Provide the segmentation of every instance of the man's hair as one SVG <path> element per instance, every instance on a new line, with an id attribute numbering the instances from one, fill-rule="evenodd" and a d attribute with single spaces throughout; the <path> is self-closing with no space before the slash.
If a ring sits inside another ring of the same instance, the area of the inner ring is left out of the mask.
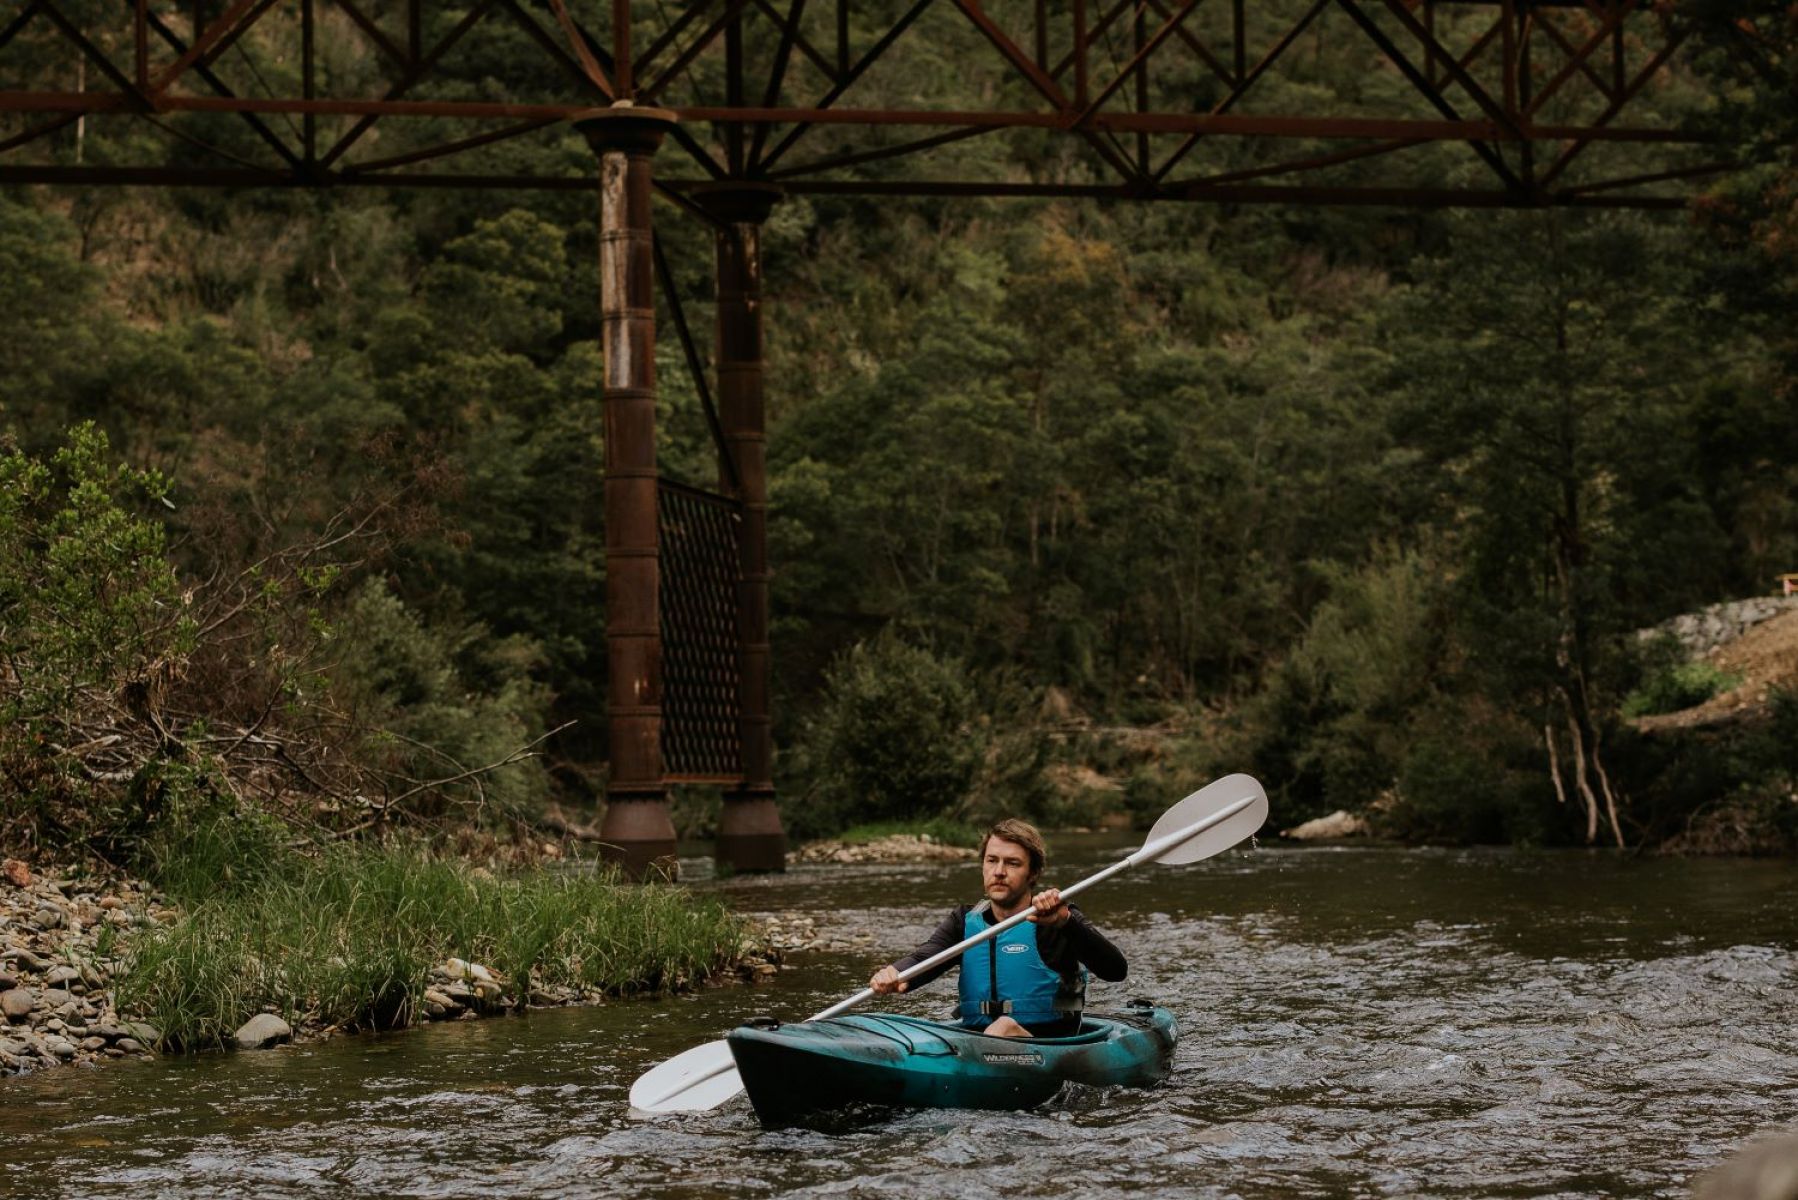
<path id="1" fill-rule="evenodd" d="M 1028 854 L 1032 876 L 1039 875 L 1046 862 L 1046 847 L 1042 836 L 1036 828 L 1027 822 L 1012 817 L 1000 821 L 991 826 L 982 840 L 979 853 L 984 860 L 988 842 L 995 837 L 1021 846 Z"/>

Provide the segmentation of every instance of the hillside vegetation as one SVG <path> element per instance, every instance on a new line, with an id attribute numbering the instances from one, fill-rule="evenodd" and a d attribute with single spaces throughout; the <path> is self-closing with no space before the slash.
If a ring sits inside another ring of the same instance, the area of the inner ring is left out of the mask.
<path id="1" fill-rule="evenodd" d="M 801 835 L 868 821 L 1022 812 L 1052 823 L 1089 823 L 1112 809 L 1148 814 L 1217 772 L 1247 769 L 1267 781 L 1281 827 L 1340 808 L 1374 811 L 1393 837 L 1646 845 L 1685 836 L 1695 815 L 1733 796 L 1783 830 L 1794 773 L 1790 714 L 1732 732 L 1646 730 L 1624 707 L 1671 665 L 1633 631 L 1714 601 L 1763 593 L 1798 564 L 1798 180 L 1794 78 L 1740 75 L 1719 56 L 1708 123 L 1745 168 L 1691 213 L 1440 212 L 813 198 L 779 204 L 766 232 L 777 733 L 786 820 Z M 173 812 L 253 806 L 333 837 L 417 824 L 528 829 L 547 801 L 594 805 L 603 790 L 604 634 L 595 204 L 582 194 L 10 190 L 0 196 L 0 429 L 0 843 L 70 842 L 120 856 Z M 661 350 L 663 470 L 704 485 L 715 471 L 693 384 L 671 336 Z M 668 206 L 656 215 L 690 319 L 709 328 L 710 233 Z M 959 145 L 1001 176 L 1081 170 L 1020 138 Z M 699 829 L 715 799 L 698 794 L 681 811 Z"/>

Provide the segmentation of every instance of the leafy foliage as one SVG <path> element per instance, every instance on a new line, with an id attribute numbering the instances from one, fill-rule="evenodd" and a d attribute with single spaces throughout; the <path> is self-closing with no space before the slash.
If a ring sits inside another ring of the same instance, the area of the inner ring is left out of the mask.
<path id="1" fill-rule="evenodd" d="M 174 488 L 163 474 L 114 464 L 105 434 L 83 423 L 47 461 L 13 449 L 0 456 L 0 794 L 0 834 L 9 842 L 77 843 L 116 859 L 146 853 L 163 821 L 182 822 L 182 813 L 256 798 L 244 817 L 248 829 L 267 811 L 328 831 L 482 811 L 491 800 L 498 816 L 519 820 L 543 796 L 543 771 L 523 749 L 540 738 L 546 698 L 529 676 L 538 659 L 524 639 L 491 640 L 471 629 L 480 678 L 465 677 L 442 642 L 424 635 L 416 617 L 371 578 L 341 612 L 341 626 L 326 618 L 343 567 L 331 557 L 362 535 L 342 528 L 200 584 L 183 582 L 160 516 Z"/>
<path id="2" fill-rule="evenodd" d="M 1758 591 L 1798 562 L 1798 337 L 1794 337 L 1794 24 L 1789 4 L 1685 3 L 1719 99 L 1702 122 L 1745 167 L 1686 219 L 1559 211 L 1439 215 L 1383 211 L 788 198 L 765 228 L 776 730 L 794 829 L 1008 809 L 1084 822 L 1105 802 L 1146 814 L 1212 772 L 1250 767 L 1269 783 L 1282 824 L 1339 807 L 1370 809 L 1405 837 L 1629 841 L 1666 835 L 1711 792 L 1778 776 L 1760 753 L 1660 752 L 1627 727 L 1640 672 L 1633 631 L 1690 606 Z M 11 439 L 0 503 L 0 631 L 6 650 L 5 831 L 132 822 L 125 810 L 257 784 L 292 802 L 281 754 L 303 760 L 313 817 L 337 828 L 378 827 L 396 802 L 432 818 L 475 804 L 522 815 L 553 790 L 591 802 L 603 776 L 604 655 L 601 372 L 590 196 L 343 189 L 327 194 L 121 191 L 0 195 L 0 309 L 17 316 L 0 354 L 0 422 Z M 1023 132 L 943 145 L 941 165 L 968 178 L 1096 180 L 1089 156 Z M 666 337 L 658 352 L 660 462 L 671 476 L 707 485 L 716 459 L 685 362 Z M 946 20 L 864 80 L 871 104 L 924 78 L 951 86 L 967 23 Z M 663 208 L 657 229 L 696 329 L 710 317 L 710 232 Z M 446 66 L 501 100 L 541 92 L 526 42 L 496 35 Z M 1273 86 L 1357 102 L 1402 82 L 1297 54 Z M 573 132 L 486 148 L 551 173 L 592 166 Z M 325 25 L 317 51 L 346 85 L 373 84 L 373 66 Z M 112 762 L 72 734 L 101 711 L 142 752 Z M 243 123 L 185 113 L 213 144 L 250 151 Z M 1057 795 L 1047 766 L 1100 771 L 1104 787 Z M 1208 171 L 1258 165 L 1228 139 L 1207 139 Z M 545 755 L 469 776 L 550 732 Z M 1195 103 L 1222 101 L 1217 78 L 1194 72 Z M 850 149 L 841 130 L 817 128 L 818 153 Z M 1686 104 L 1690 79 L 1640 103 Z M 1067 697 L 1078 718 L 1043 715 L 1049 697 Z M 1282 15 L 1250 11 L 1251 41 Z"/>
<path id="3" fill-rule="evenodd" d="M 1620 709 L 1622 716 L 1633 717 L 1676 712 L 1695 706 L 1739 683 L 1740 677 L 1706 662 L 1693 661 L 1679 663 L 1655 673 L 1624 699 Z"/>
<path id="4" fill-rule="evenodd" d="M 0 830 L 142 824 L 158 789 L 138 786 L 123 795 L 96 782 L 67 747 L 88 739 L 84 721 L 95 711 L 131 723 L 154 722 L 160 696 L 184 671 L 198 631 L 165 550 L 164 529 L 136 505 L 166 499 L 169 483 L 157 473 L 111 464 L 106 437 L 91 425 L 81 425 L 48 463 L 13 449 L 0 457 L 0 684 Z"/>

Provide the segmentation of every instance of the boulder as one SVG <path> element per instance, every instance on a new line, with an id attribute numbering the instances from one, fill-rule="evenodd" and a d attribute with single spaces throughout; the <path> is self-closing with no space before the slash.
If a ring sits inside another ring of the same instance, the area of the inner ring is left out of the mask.
<path id="1" fill-rule="evenodd" d="M 0 1013 L 8 1021 L 19 1022 L 27 1019 L 35 1007 L 36 999 L 31 990 L 24 988 L 15 988 L 0 994 Z"/>
<path id="2" fill-rule="evenodd" d="M 1294 840 L 1318 840 L 1365 836 L 1369 831 L 1366 821 L 1360 817 L 1340 810 L 1327 816 L 1308 821 L 1282 832 L 1282 836 Z"/>
<path id="3" fill-rule="evenodd" d="M 154 1047 L 161 1043 L 162 1037 L 159 1030 L 145 1022 L 123 1021 L 120 1026 L 129 1038 L 141 1043 L 145 1046 Z"/>
<path id="4" fill-rule="evenodd" d="M 292 1040 L 292 1029 L 288 1024 L 273 1014 L 263 1013 L 252 1018 L 235 1032 L 234 1041 L 238 1048 L 247 1050 L 264 1049 Z"/>
<path id="5" fill-rule="evenodd" d="M 46 971 L 52 964 L 26 948 L 18 948 L 7 952 L 8 957 L 13 958 L 20 968 L 36 973 Z"/>
<path id="6" fill-rule="evenodd" d="M 469 981 L 495 981 L 496 977 L 489 969 L 480 964 L 452 957 L 438 968 L 438 973 L 444 977 L 451 979 Z"/>
<path id="7" fill-rule="evenodd" d="M 1749 1146 L 1698 1179 L 1693 1190 L 1696 1200 L 1798 1200 L 1798 1135 L 1787 1134 L 1766 1138 Z"/>
<path id="8" fill-rule="evenodd" d="M 460 1007 L 460 1001 L 442 990 L 432 987 L 428 987 L 423 994 L 423 999 L 426 1004 L 437 1006 L 444 1009 Z"/>

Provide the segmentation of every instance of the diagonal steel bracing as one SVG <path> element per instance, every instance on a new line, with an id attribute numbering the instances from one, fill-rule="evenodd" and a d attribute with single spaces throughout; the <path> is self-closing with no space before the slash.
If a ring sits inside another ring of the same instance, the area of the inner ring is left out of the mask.
<path id="1" fill-rule="evenodd" d="M 476 0 L 454 7 L 425 0 L 219 0 L 210 16 L 178 16 L 145 0 L 123 0 L 100 21 L 76 25 L 54 0 L 22 0 L 0 28 L 0 181 L 215 183 L 242 177 L 227 168 L 190 169 L 157 155 L 167 140 L 116 139 L 136 160 L 81 165 L 66 160 L 72 124 L 85 118 L 89 134 L 154 118 L 173 136 L 194 141 L 189 114 L 228 112 L 245 121 L 273 154 L 266 178 L 285 185 L 570 187 L 564 155 L 549 176 L 493 169 L 495 146 L 569 138 L 569 119 L 615 101 L 657 105 L 675 114 L 659 182 L 684 186 L 672 168 L 684 157 L 706 181 L 778 179 L 789 188 L 865 194 L 1016 194 L 1017 179 L 940 178 L 931 157 L 951 145 L 1028 133 L 1072 140 L 1077 177 L 1030 194 L 1116 194 L 1175 201 L 1214 196 L 1223 188 L 1345 202 L 1491 203 L 1490 186 L 1443 179 L 1428 146 L 1457 145 L 1478 157 L 1508 203 L 1678 206 L 1716 160 L 1671 116 L 1642 102 L 1658 82 L 1682 77 L 1686 29 L 1655 0 L 691 0 L 635 10 L 626 0 Z M 465 58 L 480 51 L 496 20 L 522 32 L 541 59 L 539 78 L 552 96 L 505 101 Z M 1378 73 L 1380 106 L 1320 107 L 1310 81 L 1321 71 L 1338 79 Z M 321 38 L 361 37 L 374 56 L 353 83 L 321 70 Z M 1641 144 L 1626 174 L 1611 174 L 1589 147 L 1614 140 Z M 800 162 L 792 150 L 827 125 L 848 136 Z M 85 90 L 69 92 L 54 62 L 86 64 Z M 301 63 L 272 85 L 254 63 Z M 291 142 L 268 127 L 271 117 L 296 123 Z M 869 165 L 910 160 L 899 176 Z"/>

